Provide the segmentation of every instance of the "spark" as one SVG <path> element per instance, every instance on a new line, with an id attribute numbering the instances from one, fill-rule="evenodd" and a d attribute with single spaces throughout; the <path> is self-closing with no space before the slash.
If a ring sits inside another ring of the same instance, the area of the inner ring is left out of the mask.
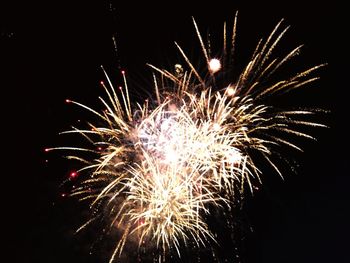
<path id="1" fill-rule="evenodd" d="M 72 180 L 73 179 L 77 177 L 78 175 L 78 173 L 74 171 L 72 171 L 69 176 Z"/>
<path id="2" fill-rule="evenodd" d="M 226 90 L 227 94 L 227 96 L 234 96 L 236 92 L 235 88 L 230 85 L 231 86 L 228 86 Z"/>
<path id="3" fill-rule="evenodd" d="M 221 69 L 221 63 L 219 59 L 214 58 L 210 60 L 209 63 L 209 71 L 213 74 L 217 72 Z"/>
<path id="4" fill-rule="evenodd" d="M 71 173 L 69 177 L 81 180 L 81 185 L 73 189 L 70 195 L 90 202 L 93 217 L 80 227 L 80 232 L 99 218 L 109 219 L 111 228 L 118 232 L 115 247 L 109 262 L 117 261 L 124 251 L 124 247 L 135 242 L 138 247 L 160 249 L 159 261 L 164 261 L 168 252 L 173 250 L 181 257 L 182 246 L 205 247 L 216 241 L 206 219 L 214 206 L 218 209 L 225 207 L 232 208 L 247 188 L 252 192 L 262 183 L 262 172 L 255 164 L 257 155 L 264 159 L 282 177 L 282 173 L 275 158 L 281 146 L 302 149 L 292 141 L 292 135 L 308 138 L 314 137 L 298 130 L 298 126 L 325 126 L 317 123 L 305 121 L 303 117 L 311 115 L 312 111 L 299 110 L 295 111 L 277 109 L 265 102 L 264 98 L 302 87 L 314 81 L 316 77 L 309 77 L 320 65 L 295 74 L 289 78 L 267 81 L 284 64 L 299 53 L 299 47 L 280 59 L 272 57 L 274 48 L 282 38 L 288 27 L 282 30 L 280 21 L 265 42 L 259 42 L 250 60 L 237 78 L 226 76 L 224 83 L 217 81 L 219 72 L 227 73 L 228 59 L 209 59 L 210 50 L 206 47 L 199 28 L 193 18 L 195 29 L 204 57 L 204 69 L 195 67 L 181 47 L 175 43 L 186 64 L 175 64 L 175 73 L 149 65 L 153 71 L 155 101 L 150 97 L 140 104 L 130 99 L 125 70 L 120 71 L 124 84 L 115 89 L 105 70 L 106 82 L 100 82 L 106 93 L 106 98 L 99 98 L 106 109 L 102 113 L 72 100 L 65 101 L 84 108 L 98 118 L 98 125 L 90 122 L 87 129 L 74 128 L 64 134 L 76 133 L 81 135 L 91 144 L 91 148 L 77 147 L 66 147 L 46 148 L 45 152 L 54 149 L 72 152 L 67 158 L 82 162 L 82 168 Z M 224 24 L 224 54 L 232 55 L 235 47 L 237 13 L 230 40 Z M 93 153 L 95 158 L 88 158 L 78 153 Z M 226 51 L 229 46 L 232 52 Z"/>

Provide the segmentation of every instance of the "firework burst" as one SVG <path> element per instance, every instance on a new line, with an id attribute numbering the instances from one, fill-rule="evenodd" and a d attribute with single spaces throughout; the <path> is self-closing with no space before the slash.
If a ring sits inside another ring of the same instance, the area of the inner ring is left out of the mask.
<path id="1" fill-rule="evenodd" d="M 210 50 L 204 41 L 194 19 L 193 24 L 202 50 L 204 61 L 202 68 L 196 68 L 179 45 L 175 43 L 185 62 L 184 66 L 176 63 L 174 72 L 148 65 L 153 69 L 154 95 L 140 105 L 130 99 L 125 72 L 121 71 L 124 82 L 123 88 L 115 89 L 105 70 L 106 82 L 100 82 L 106 92 L 106 98 L 99 98 L 106 109 L 100 112 L 74 101 L 66 101 L 87 109 L 99 118 L 99 125 L 89 123 L 89 129 L 74 128 L 64 133 L 79 133 L 90 143 L 92 147 L 55 147 L 47 150 L 60 149 L 72 152 L 67 158 L 81 161 L 83 165 L 79 171 L 81 184 L 72 191 L 71 195 L 90 202 L 92 217 L 77 230 L 79 231 L 101 218 L 108 219 L 110 228 L 116 231 L 116 244 L 109 262 L 118 261 L 126 244 L 136 242 L 139 248 L 151 248 L 159 251 L 159 261 L 165 260 L 168 251 L 176 251 L 180 257 L 182 246 L 201 247 L 216 241 L 206 219 L 212 209 L 232 208 L 246 189 L 253 192 L 255 185 L 261 183 L 261 173 L 254 156 L 260 155 L 278 174 L 283 176 L 274 158 L 282 146 L 302 150 L 284 135 L 294 135 L 309 138 L 313 137 L 299 130 L 299 126 L 324 126 L 317 123 L 303 120 L 304 116 L 314 114 L 307 110 L 281 110 L 267 104 L 265 98 L 305 86 L 319 78 L 309 76 L 323 65 L 314 66 L 284 79 L 269 81 L 276 71 L 288 61 L 299 53 L 301 45 L 280 59 L 272 57 L 274 49 L 289 27 L 281 28 L 282 21 L 278 23 L 266 40 L 260 40 L 247 65 L 236 78 L 232 73 L 232 57 L 235 45 L 237 14 L 230 35 L 226 31 L 226 23 L 224 27 L 222 56 L 210 57 Z M 82 152 L 91 152 L 95 158 L 84 158 Z"/>

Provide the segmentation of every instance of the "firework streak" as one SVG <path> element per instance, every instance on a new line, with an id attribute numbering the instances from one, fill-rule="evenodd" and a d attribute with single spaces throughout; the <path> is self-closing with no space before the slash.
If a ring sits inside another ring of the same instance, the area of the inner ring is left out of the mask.
<path id="1" fill-rule="evenodd" d="M 294 49 L 280 59 L 272 57 L 274 49 L 289 27 L 281 28 L 281 20 L 266 40 L 260 40 L 248 63 L 240 74 L 232 73 L 232 57 L 235 45 L 237 14 L 230 35 L 226 31 L 226 23 L 224 27 L 222 55 L 215 58 L 210 56 L 210 50 L 202 38 L 194 19 L 193 22 L 203 55 L 203 67 L 197 69 L 179 45 L 175 43 L 185 62 L 184 66 L 176 63 L 174 71 L 169 71 L 149 65 L 153 71 L 154 98 L 148 98 L 142 105 L 130 100 L 125 72 L 122 71 L 124 86 L 116 90 L 106 73 L 106 82 L 101 82 L 106 92 L 106 98 L 99 98 L 106 109 L 100 112 L 74 101 L 67 101 L 87 109 L 99 118 L 99 125 L 90 124 L 88 129 L 75 128 L 63 133 L 79 133 L 91 143 L 91 147 L 56 147 L 47 150 L 62 149 L 74 153 L 67 158 L 81 161 L 83 165 L 79 171 L 81 184 L 73 189 L 71 195 L 90 202 L 92 218 L 80 227 L 78 232 L 100 218 L 108 219 L 108 226 L 116 232 L 117 240 L 109 262 L 116 261 L 122 254 L 127 243 L 136 243 L 140 247 L 152 247 L 159 251 L 159 261 L 164 260 L 168 251 L 176 251 L 180 257 L 182 246 L 204 247 L 216 240 L 205 219 L 212 209 L 231 208 L 244 190 L 253 191 L 255 184 L 261 184 L 261 170 L 256 166 L 255 156 L 264 159 L 278 174 L 282 174 L 275 160 L 282 146 L 302 150 L 290 140 L 295 136 L 314 138 L 298 129 L 304 126 L 324 126 L 315 122 L 303 120 L 315 112 L 308 110 L 280 110 L 266 103 L 266 98 L 305 86 L 315 81 L 319 77 L 310 77 L 313 72 L 324 65 L 315 66 L 294 74 L 286 79 L 276 79 L 275 72 L 300 52 L 301 45 Z M 96 158 L 84 158 L 84 152 L 91 152 Z"/>

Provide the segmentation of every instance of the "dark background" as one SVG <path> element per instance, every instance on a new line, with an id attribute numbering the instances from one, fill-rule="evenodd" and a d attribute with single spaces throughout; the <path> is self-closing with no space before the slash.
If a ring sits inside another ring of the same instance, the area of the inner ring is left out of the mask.
<path id="1" fill-rule="evenodd" d="M 348 132 L 346 127 L 348 119 L 348 66 L 346 38 L 349 30 L 345 8 L 336 1 L 290 1 L 277 4 L 269 1 L 258 4 L 247 1 L 218 1 L 203 3 L 164 1 L 158 4 L 124 1 L 87 1 L 82 3 L 63 1 L 41 3 L 32 1 L 24 3 L 15 1 L 10 4 L 2 5 L 0 11 L 0 47 L 2 110 L 3 170 L 1 174 L 3 227 L 5 235 L 4 251 L 9 253 L 11 262 L 100 262 L 102 257 L 86 254 L 87 242 L 71 235 L 80 221 L 80 206 L 61 196 L 62 190 L 59 186 L 72 168 L 57 154 L 45 154 L 43 148 L 61 145 L 68 142 L 56 134 L 66 129 L 79 118 L 85 118 L 87 114 L 64 103 L 65 98 L 71 98 L 88 105 L 98 105 L 97 96 L 102 93 L 98 83 L 103 77 L 99 66 L 103 65 L 115 77 L 120 68 L 125 68 L 131 79 L 138 83 L 146 83 L 150 76 L 146 62 L 165 67 L 173 64 L 177 57 L 173 41 L 178 41 L 190 54 L 198 52 L 192 43 L 196 41 L 191 19 L 194 15 L 203 33 L 207 27 L 214 31 L 220 30 L 224 21 L 232 19 L 235 11 L 239 9 L 237 51 L 243 59 L 248 57 L 259 37 L 266 36 L 281 18 L 285 18 L 285 24 L 292 26 L 281 45 L 285 50 L 289 50 L 301 43 L 305 44 L 302 54 L 296 60 L 296 66 L 304 66 L 327 62 L 328 66 L 320 71 L 321 80 L 310 87 L 300 91 L 295 104 L 306 105 L 331 111 L 320 119 L 332 128 L 312 131 L 319 141 L 305 143 L 305 152 L 296 156 L 300 166 L 295 174 L 287 174 L 284 181 L 274 175 L 267 173 L 264 186 L 247 204 L 245 210 L 246 228 L 251 229 L 243 242 L 241 262 L 253 263 L 262 262 L 271 263 L 350 262 L 348 253 L 349 237 L 349 173 L 345 161 L 348 157 Z M 113 48 L 112 35 L 117 35 L 118 56 Z M 222 245 L 228 252 L 234 248 Z"/>

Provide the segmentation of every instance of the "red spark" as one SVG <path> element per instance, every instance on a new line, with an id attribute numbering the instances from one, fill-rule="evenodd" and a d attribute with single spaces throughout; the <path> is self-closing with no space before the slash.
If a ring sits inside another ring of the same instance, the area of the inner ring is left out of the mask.
<path id="1" fill-rule="evenodd" d="M 69 177 L 73 179 L 78 176 L 78 173 L 75 171 L 74 171 L 70 173 Z"/>

